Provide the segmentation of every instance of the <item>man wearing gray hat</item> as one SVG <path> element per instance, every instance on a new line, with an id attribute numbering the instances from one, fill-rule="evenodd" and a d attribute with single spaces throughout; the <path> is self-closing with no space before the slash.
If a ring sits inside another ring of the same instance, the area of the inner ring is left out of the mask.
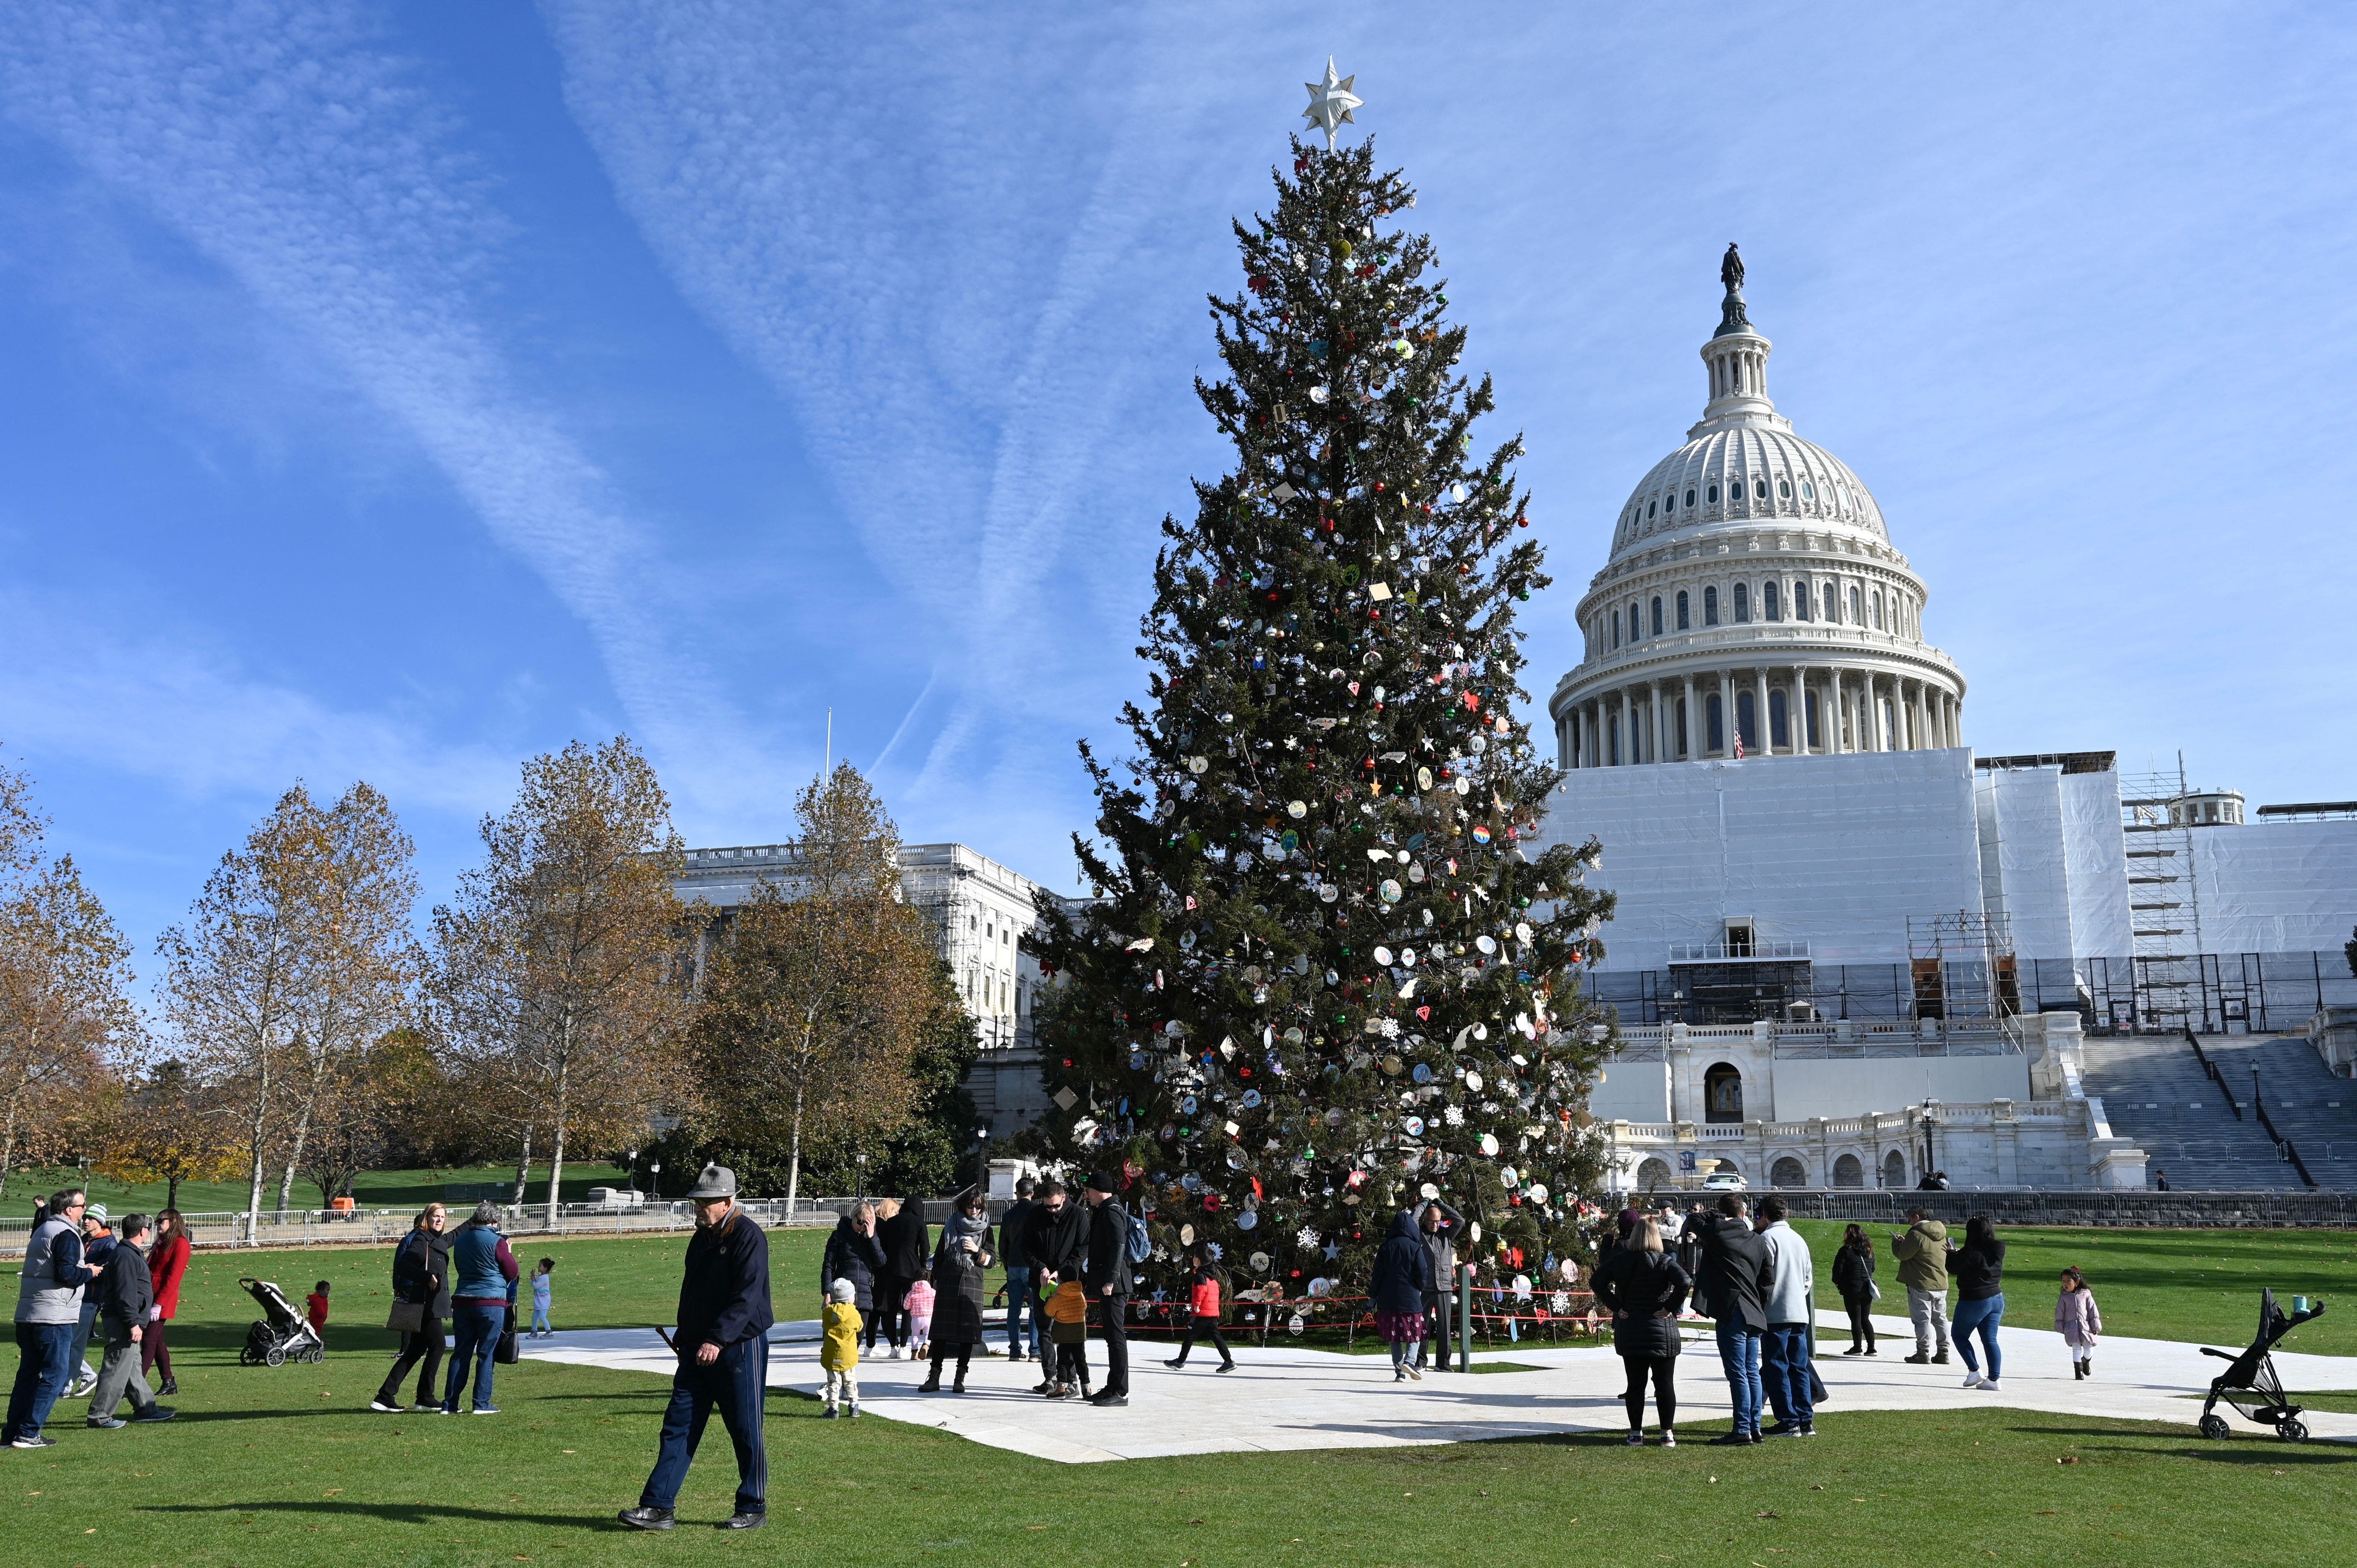
<path id="1" fill-rule="evenodd" d="M 642 1530 L 667 1530 L 674 1527 L 673 1504 L 716 1405 L 734 1445 L 740 1476 L 733 1514 L 719 1529 L 755 1529 L 765 1522 L 766 1460 L 762 1423 L 767 1365 L 767 1332 L 773 1323 L 766 1233 L 737 1203 L 737 1176 L 726 1167 L 705 1165 L 689 1194 L 697 1225 L 686 1251 L 674 1346 L 678 1359 L 672 1395 L 662 1423 L 658 1458 L 636 1508 L 620 1510 L 620 1521 Z"/>

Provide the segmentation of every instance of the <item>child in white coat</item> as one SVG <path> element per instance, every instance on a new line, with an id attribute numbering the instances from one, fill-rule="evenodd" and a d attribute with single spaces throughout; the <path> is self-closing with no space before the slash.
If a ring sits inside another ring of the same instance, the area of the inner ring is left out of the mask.
<path id="1" fill-rule="evenodd" d="M 2075 1265 L 2063 1270 L 2061 1276 L 2061 1290 L 2055 1309 L 2055 1325 L 2070 1349 L 2075 1380 L 2092 1377 L 2092 1353 L 2102 1329 L 2102 1320 L 2093 1293 L 2082 1272 Z"/>

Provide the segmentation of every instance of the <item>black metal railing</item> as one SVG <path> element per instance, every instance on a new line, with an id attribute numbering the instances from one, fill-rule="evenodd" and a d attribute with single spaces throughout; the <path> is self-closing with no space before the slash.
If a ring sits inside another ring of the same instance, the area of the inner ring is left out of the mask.
<path id="1" fill-rule="evenodd" d="M 2243 1120 L 2241 1109 L 2217 1065 L 2208 1055 L 2189 1026 L 2182 1031 L 2186 1041 L 2192 1049 L 2206 1074 L 2224 1094 L 2228 1106 L 2238 1121 Z"/>
<path id="2" fill-rule="evenodd" d="M 2275 1143 L 2279 1157 L 2291 1165 L 2307 1187 L 2315 1190 L 2319 1185 L 2309 1170 L 2292 1141 L 2279 1133 L 2268 1114 L 2255 1079 L 2254 1091 L 2254 1110 L 2258 1122 Z"/>

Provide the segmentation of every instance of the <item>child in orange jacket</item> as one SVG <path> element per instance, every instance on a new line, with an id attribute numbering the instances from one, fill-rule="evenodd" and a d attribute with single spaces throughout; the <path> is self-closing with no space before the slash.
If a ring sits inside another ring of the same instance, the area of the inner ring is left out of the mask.
<path id="1" fill-rule="evenodd" d="M 1085 1353 L 1087 1302 L 1080 1281 L 1069 1278 L 1060 1283 L 1046 1304 L 1045 1312 L 1050 1322 L 1049 1336 L 1058 1358 L 1044 1395 L 1049 1398 L 1086 1397 L 1089 1388 L 1089 1375 Z"/>
<path id="2" fill-rule="evenodd" d="M 1178 1347 L 1178 1355 L 1165 1363 L 1172 1369 L 1182 1369 L 1197 1336 L 1207 1335 L 1212 1347 L 1221 1354 L 1222 1365 L 1216 1369 L 1222 1373 L 1233 1371 L 1236 1364 L 1221 1327 L 1221 1278 L 1207 1252 L 1198 1247 L 1188 1253 L 1193 1267 L 1189 1283 L 1191 1317 Z"/>

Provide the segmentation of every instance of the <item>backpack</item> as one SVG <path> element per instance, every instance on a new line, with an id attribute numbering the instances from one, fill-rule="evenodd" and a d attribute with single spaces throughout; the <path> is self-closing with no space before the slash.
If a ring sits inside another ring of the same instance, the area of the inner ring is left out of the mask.
<path id="1" fill-rule="evenodd" d="M 1153 1257 L 1153 1245 L 1146 1224 L 1141 1214 L 1131 1213 L 1125 1216 L 1125 1252 L 1130 1264 L 1144 1264 Z"/>

